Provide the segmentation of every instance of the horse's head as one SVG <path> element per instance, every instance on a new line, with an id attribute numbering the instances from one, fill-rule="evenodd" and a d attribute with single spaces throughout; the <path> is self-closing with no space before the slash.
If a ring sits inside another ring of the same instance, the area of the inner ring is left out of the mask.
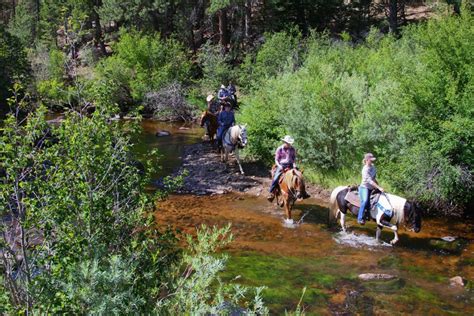
<path id="1" fill-rule="evenodd" d="M 421 230 L 421 209 L 418 204 L 419 203 L 413 202 L 407 202 L 405 203 L 404 212 L 405 222 L 408 229 L 410 229 L 417 233 Z"/>
<path id="2" fill-rule="evenodd" d="M 302 172 L 296 169 L 291 169 L 292 175 L 292 184 L 295 195 L 297 199 L 302 199 L 308 197 L 306 191 L 304 178 Z"/>
<path id="3" fill-rule="evenodd" d="M 244 125 L 239 125 L 240 132 L 238 137 L 239 147 L 244 148 L 247 144 L 248 140 L 247 139 L 247 133 L 246 126 Z"/>

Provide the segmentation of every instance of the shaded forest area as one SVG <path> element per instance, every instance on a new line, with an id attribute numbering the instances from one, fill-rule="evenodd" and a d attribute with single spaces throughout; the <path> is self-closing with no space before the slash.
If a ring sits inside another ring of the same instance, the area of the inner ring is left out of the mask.
<path id="1" fill-rule="evenodd" d="M 295 1 L 269 0 L 200 0 L 196 1 L 182 0 L 129 0 L 125 1 L 111 0 L 61 1 L 55 0 L 1 0 L 0 5 L 0 24 L 27 48 L 32 71 L 6 70 L 5 78 L 34 76 L 35 86 L 30 95 L 47 103 L 53 107 L 71 101 L 64 88 L 79 76 L 91 76 L 91 71 L 85 67 L 94 66 L 103 57 L 110 56 L 120 50 L 115 46 L 122 33 L 132 32 L 152 36 L 159 34 L 160 39 L 174 42 L 173 46 L 178 47 L 188 60 L 190 69 L 186 74 L 188 83 L 206 77 L 206 64 L 224 62 L 231 70 L 257 51 L 266 38 L 265 34 L 293 29 L 307 37 L 314 31 L 328 31 L 334 38 L 348 33 L 355 42 L 365 38 L 371 26 L 375 26 L 383 32 L 398 32 L 400 27 L 411 21 L 419 21 L 429 16 L 431 9 L 422 1 L 393 0 L 359 1 L 338 0 L 320 1 L 301 0 Z M 141 102 L 142 98 L 136 99 L 133 92 L 123 88 L 123 110 L 131 103 Z M 12 82 L 6 82 L 1 86 L 2 96 L 6 94 Z M 459 11 L 459 4 L 455 1 L 450 10 Z M 218 75 L 220 80 L 236 75 Z M 13 64 L 5 58 L 6 67 Z M 66 63 L 66 69 L 61 69 L 61 63 Z"/>

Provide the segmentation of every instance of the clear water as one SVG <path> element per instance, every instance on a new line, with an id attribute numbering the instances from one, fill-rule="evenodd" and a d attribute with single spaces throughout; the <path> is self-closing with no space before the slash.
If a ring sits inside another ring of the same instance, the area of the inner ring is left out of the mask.
<path id="1" fill-rule="evenodd" d="M 283 210 L 259 197 L 231 194 L 222 196 L 173 195 L 168 200 L 159 202 L 156 218 L 158 224 L 178 228 L 183 232 L 193 234 L 201 224 L 222 226 L 231 223 L 235 241 L 224 252 L 231 254 L 222 278 L 229 281 L 240 275 L 238 282 L 250 286 L 267 286 L 264 295 L 272 314 L 281 314 L 295 309 L 305 286 L 307 289 L 302 301 L 306 314 L 365 315 L 391 315 L 402 314 L 425 315 L 474 315 L 474 287 L 471 282 L 464 288 L 451 287 L 449 279 L 457 275 L 474 282 L 474 231 L 472 222 L 448 222 L 443 219 L 425 219 L 421 233 L 401 231 L 399 244 L 392 247 L 388 243 L 394 236 L 389 230 L 382 233 L 383 244 L 375 242 L 375 225 L 371 223 L 361 227 L 356 224 L 354 218 L 348 217 L 348 233 L 343 233 L 336 227 L 327 227 L 327 209 L 322 201 L 311 199 L 296 204 L 293 223 L 283 222 Z M 194 126 L 183 126 L 190 129 L 179 129 L 182 125 L 173 125 L 145 119 L 142 123 L 142 131 L 133 137 L 138 155 L 144 155 L 152 149 L 157 148 L 162 156 L 155 162 L 163 167 L 153 178 L 171 174 L 180 165 L 180 159 L 184 145 L 200 141 L 204 130 Z M 360 273 L 385 273 L 397 276 L 396 280 L 367 282 L 357 280 Z M 157 130 L 171 131 L 171 136 L 155 137 Z M 456 237 L 455 241 L 441 240 L 446 236 Z"/>

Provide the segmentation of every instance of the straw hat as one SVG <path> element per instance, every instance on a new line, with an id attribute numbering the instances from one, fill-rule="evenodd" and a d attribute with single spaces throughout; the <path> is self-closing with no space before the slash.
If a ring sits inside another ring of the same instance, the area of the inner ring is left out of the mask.
<path id="1" fill-rule="evenodd" d="M 207 96 L 206 101 L 209 102 L 213 100 L 214 98 L 215 97 L 211 94 Z"/>
<path id="2" fill-rule="evenodd" d="M 290 145 L 294 143 L 294 139 L 291 136 L 287 135 L 281 140 L 284 142 L 290 144 Z"/>

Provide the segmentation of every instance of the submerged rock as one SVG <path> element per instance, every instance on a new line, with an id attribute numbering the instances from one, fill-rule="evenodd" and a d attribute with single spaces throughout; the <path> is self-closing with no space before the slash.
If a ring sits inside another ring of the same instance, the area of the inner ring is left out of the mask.
<path id="1" fill-rule="evenodd" d="M 364 281 L 381 280 L 391 280 L 397 278 L 396 276 L 388 274 L 378 273 L 365 273 L 359 275 L 358 278 Z"/>
<path id="2" fill-rule="evenodd" d="M 440 238 L 444 241 L 448 242 L 452 242 L 457 239 L 457 237 L 451 236 L 447 236 Z"/>
<path id="3" fill-rule="evenodd" d="M 168 131 L 164 130 L 161 130 L 157 131 L 155 135 L 158 137 L 170 136 L 172 134 Z"/>
<path id="4" fill-rule="evenodd" d="M 466 284 L 465 280 L 461 277 L 460 276 L 456 276 L 451 278 L 450 279 L 450 285 L 454 287 L 464 287 Z"/>

